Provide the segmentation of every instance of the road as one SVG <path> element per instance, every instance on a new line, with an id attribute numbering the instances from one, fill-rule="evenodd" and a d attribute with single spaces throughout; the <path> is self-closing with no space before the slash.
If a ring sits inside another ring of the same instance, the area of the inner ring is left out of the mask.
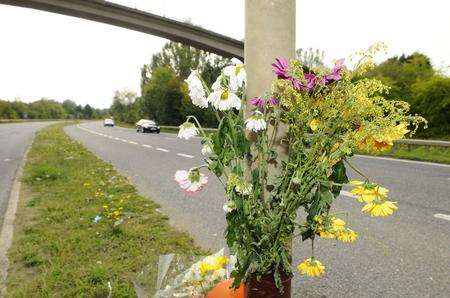
<path id="1" fill-rule="evenodd" d="M 34 134 L 40 129 L 52 123 L 53 122 L 31 122 L 27 123 L 0 124 L 0 231 L 3 224 L 5 212 L 9 198 L 11 188 L 17 170 L 23 158 L 25 152 L 33 138 Z"/>
<path id="2" fill-rule="evenodd" d="M 316 257 L 325 264 L 327 272 L 325 277 L 316 279 L 294 276 L 294 297 L 450 297 L 450 166 L 437 164 L 358 156 L 354 156 L 352 162 L 367 173 L 375 181 L 389 188 L 391 197 L 398 202 L 399 210 L 395 215 L 387 218 L 372 218 L 360 213 L 361 205 L 346 192 L 337 199 L 335 206 L 336 211 L 347 210 L 347 224 L 359 233 L 359 239 L 353 244 L 338 243 L 332 240 L 319 240 L 317 244 Z M 203 191 L 190 195 L 181 191 L 172 176 L 177 169 L 186 169 L 202 163 L 200 139 L 196 138 L 187 141 L 178 139 L 174 134 L 137 134 L 134 130 L 118 127 L 105 129 L 99 121 L 65 128 L 68 134 L 81 142 L 99 157 L 115 166 L 120 173 L 129 177 L 141 193 L 160 204 L 162 212 L 169 216 L 174 226 L 190 233 L 198 245 L 215 250 L 225 246 L 223 234 L 225 223 L 222 206 L 225 201 L 224 192 L 216 178 L 209 174 L 210 182 Z M 294 264 L 309 256 L 311 246 L 296 239 L 294 254 Z M 355 173 L 349 170 L 350 178 L 358 178 Z"/>

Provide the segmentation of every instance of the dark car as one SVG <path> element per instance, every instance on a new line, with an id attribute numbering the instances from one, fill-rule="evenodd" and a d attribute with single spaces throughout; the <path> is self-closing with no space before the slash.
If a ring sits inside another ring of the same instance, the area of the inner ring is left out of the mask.
<path id="1" fill-rule="evenodd" d="M 156 122 L 151 120 L 141 119 L 136 124 L 136 128 L 137 132 L 141 132 L 143 133 L 148 132 L 152 133 L 155 132 L 159 134 L 160 132 L 160 128 L 156 123 Z"/>

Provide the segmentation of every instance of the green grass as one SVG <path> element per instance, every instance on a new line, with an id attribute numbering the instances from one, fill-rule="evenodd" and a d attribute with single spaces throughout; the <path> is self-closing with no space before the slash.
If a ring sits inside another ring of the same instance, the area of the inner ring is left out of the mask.
<path id="1" fill-rule="evenodd" d="M 376 153 L 370 152 L 370 154 L 366 152 L 361 152 L 361 154 L 374 155 L 379 156 L 388 156 L 396 158 L 409 159 L 414 160 L 435 162 L 442 163 L 450 164 L 450 147 L 426 146 L 415 145 L 395 144 L 392 150 L 385 152 Z"/>
<path id="2" fill-rule="evenodd" d="M 7 283 L 8 288 L 7 297 L 108 297 L 108 281 L 112 286 L 112 297 L 135 297 L 133 282 L 138 272 L 145 268 L 156 271 L 156 263 L 160 254 L 173 253 L 193 255 L 203 253 L 194 246 L 192 240 L 187 234 L 177 231 L 168 224 L 168 218 L 156 211 L 158 205 L 149 200 L 138 195 L 134 186 L 125 178 L 119 175 L 112 166 L 102 161 L 64 134 L 63 124 L 55 124 L 38 133 L 30 151 L 24 173 L 21 196 L 15 222 L 15 233 L 12 247 L 9 252 L 10 265 Z M 98 223 L 93 223 L 93 218 L 103 210 L 102 206 L 112 199 L 124 199 L 124 213 L 126 217 L 124 224 L 115 230 L 103 219 Z"/>

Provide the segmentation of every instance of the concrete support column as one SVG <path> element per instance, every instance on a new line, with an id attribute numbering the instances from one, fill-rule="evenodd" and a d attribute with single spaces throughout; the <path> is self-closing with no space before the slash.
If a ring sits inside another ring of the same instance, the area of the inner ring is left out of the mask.
<path id="1" fill-rule="evenodd" d="M 245 40 L 244 49 L 245 63 L 247 74 L 247 104 L 246 113 L 250 114 L 255 108 L 248 103 L 250 98 L 263 95 L 265 91 L 270 93 L 271 83 L 275 77 L 271 65 L 276 58 L 282 58 L 291 59 L 295 57 L 295 33 L 296 17 L 295 0 L 246 0 L 245 5 Z M 279 158 L 283 158 L 285 151 L 280 145 L 280 140 L 285 134 L 285 126 L 278 129 L 275 141 L 278 146 L 277 150 Z M 271 176 L 279 170 L 278 166 L 271 165 L 269 168 L 269 175 Z M 269 136 L 273 127 L 269 125 L 268 130 Z"/>
<path id="2" fill-rule="evenodd" d="M 281 57 L 288 59 L 294 58 L 295 54 L 295 0 L 246 0 L 245 5 L 245 40 L 244 51 L 246 70 L 248 74 L 247 93 L 247 98 L 261 95 L 266 91 L 270 91 L 270 83 L 275 78 L 271 68 L 271 64 L 276 58 Z"/>

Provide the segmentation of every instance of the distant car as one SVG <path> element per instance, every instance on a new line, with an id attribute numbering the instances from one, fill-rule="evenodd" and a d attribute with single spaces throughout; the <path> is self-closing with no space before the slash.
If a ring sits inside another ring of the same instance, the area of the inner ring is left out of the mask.
<path id="1" fill-rule="evenodd" d="M 151 132 L 149 133 L 155 132 L 159 134 L 160 132 L 160 128 L 156 123 L 156 122 L 152 120 L 140 119 L 136 124 L 136 131 L 139 132 L 145 133 L 146 132 Z"/>
<path id="2" fill-rule="evenodd" d="M 109 118 L 105 119 L 104 120 L 104 127 L 109 127 L 107 126 L 111 127 L 114 127 L 114 120 Z"/>

